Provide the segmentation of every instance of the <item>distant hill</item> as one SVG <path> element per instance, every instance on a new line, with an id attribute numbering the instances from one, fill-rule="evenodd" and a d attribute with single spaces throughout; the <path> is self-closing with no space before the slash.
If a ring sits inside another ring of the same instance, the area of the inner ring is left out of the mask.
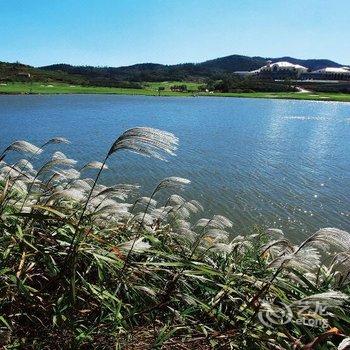
<path id="1" fill-rule="evenodd" d="M 212 70 L 219 70 L 225 72 L 245 71 L 249 71 L 254 70 L 266 65 L 267 61 L 270 60 L 273 62 L 283 61 L 287 61 L 296 64 L 302 65 L 312 70 L 320 69 L 327 67 L 340 67 L 345 66 L 330 60 L 324 59 L 299 59 L 287 56 L 283 57 L 275 58 L 265 58 L 257 56 L 253 57 L 237 55 L 228 56 L 207 61 L 198 64 L 199 66 L 208 68 Z"/>
<path id="2" fill-rule="evenodd" d="M 17 62 L 15 63 L 0 62 L 0 82 L 7 82 L 28 81 L 51 82 L 51 81 L 62 82 L 73 84 L 78 84 L 84 81 L 88 81 L 85 77 L 81 76 L 72 75 L 67 72 L 63 70 L 59 71 L 53 70 L 50 71 L 37 68 Z"/>
<path id="3" fill-rule="evenodd" d="M 258 69 L 267 63 L 267 60 L 278 61 L 288 61 L 292 63 L 303 65 L 312 70 L 328 67 L 340 67 L 344 65 L 325 59 L 299 59 L 290 57 L 272 58 L 241 56 L 243 55 L 231 55 L 224 57 L 218 58 L 199 63 L 191 63 L 172 65 L 166 65 L 150 63 L 138 64 L 130 66 L 116 67 L 73 66 L 62 64 L 40 67 L 40 69 L 49 70 L 59 70 L 73 74 L 77 74 L 85 76 L 88 75 L 93 79 L 107 79 L 118 80 L 141 81 L 193 80 L 197 80 L 214 77 L 219 74 L 232 73 L 236 71 L 246 71 Z"/>
<path id="4" fill-rule="evenodd" d="M 344 64 L 340 64 L 330 60 L 326 59 L 299 59 L 291 57 L 285 56 L 287 57 L 275 58 L 270 58 L 270 60 L 274 62 L 281 61 L 287 61 L 294 64 L 298 64 L 304 66 L 313 70 L 321 69 L 327 67 L 332 67 L 337 68 L 345 66 Z"/>
<path id="5" fill-rule="evenodd" d="M 257 57 L 253 57 L 238 55 L 231 55 L 206 61 L 198 64 L 198 66 L 206 68 L 210 70 L 222 72 L 227 72 L 231 73 L 235 71 L 248 71 L 257 69 L 265 65 L 267 61 L 267 58 Z"/>
<path id="6" fill-rule="evenodd" d="M 123 87 L 123 84 L 132 87 L 137 87 L 137 82 L 152 81 L 204 81 L 208 78 L 219 78 L 223 75 L 232 73 L 236 71 L 244 71 L 255 70 L 266 64 L 267 60 L 275 61 L 288 61 L 292 63 L 302 65 L 313 70 L 328 67 L 340 67 L 345 65 L 326 59 L 301 59 L 290 57 L 270 58 L 258 57 L 252 57 L 240 55 L 232 55 L 224 57 L 218 58 L 199 63 L 189 63 L 173 65 L 167 65 L 151 63 L 136 64 L 131 66 L 115 67 L 75 66 L 67 64 L 56 64 L 37 68 L 19 63 L 10 63 L 0 62 L 0 81 L 14 81 L 23 79 L 23 73 L 27 72 L 31 74 L 31 79 L 35 81 L 60 81 L 75 84 L 106 86 L 119 86 Z"/>

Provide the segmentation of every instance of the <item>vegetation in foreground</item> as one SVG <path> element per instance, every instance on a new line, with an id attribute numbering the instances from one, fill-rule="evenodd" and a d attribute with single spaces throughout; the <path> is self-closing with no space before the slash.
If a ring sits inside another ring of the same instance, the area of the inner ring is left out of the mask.
<path id="1" fill-rule="evenodd" d="M 141 88 L 117 88 L 71 85 L 63 83 L 48 83 L 50 84 L 16 82 L 12 83 L 0 84 L 0 94 L 111 94 L 134 95 L 163 96 L 206 96 L 229 97 L 254 98 L 283 99 L 311 100 L 322 101 L 337 101 L 350 102 L 350 94 L 346 93 L 330 92 L 311 92 L 307 93 L 291 92 L 229 92 L 225 93 L 217 92 L 201 92 L 197 90 L 200 84 L 196 83 L 178 82 L 145 83 Z M 186 85 L 188 90 L 183 92 L 177 91 L 172 91 L 171 87 L 178 85 Z"/>
<path id="2" fill-rule="evenodd" d="M 296 247 L 278 229 L 258 230 L 244 237 L 230 231 L 233 223 L 221 214 L 194 220 L 204 210 L 200 203 L 169 192 L 188 186 L 189 180 L 177 177 L 162 179 L 149 197 L 137 196 L 138 186 L 131 184 L 117 184 L 109 188 L 99 183 L 100 174 L 105 171 L 116 153 L 127 150 L 162 160 L 175 153 L 178 140 L 173 134 L 150 128 L 134 128 L 123 133 L 112 145 L 103 162 L 93 161 L 81 166 L 58 150 L 49 156 L 53 146 L 62 146 L 69 141 L 60 137 L 49 140 L 39 147 L 24 141 L 15 141 L 0 154 L 0 257 L 0 344 L 5 349 L 295 349 L 346 349 L 350 342 L 349 293 L 349 261 L 350 236 L 347 232 L 332 228 L 321 229 Z M 93 179 L 87 176 L 95 171 Z M 35 169 L 32 163 L 41 164 Z"/>

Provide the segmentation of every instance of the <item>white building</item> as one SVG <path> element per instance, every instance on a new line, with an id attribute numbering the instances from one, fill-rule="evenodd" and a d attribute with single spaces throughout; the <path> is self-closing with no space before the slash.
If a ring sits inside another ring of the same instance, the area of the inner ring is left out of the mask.
<path id="1" fill-rule="evenodd" d="M 323 80 L 350 80 L 350 67 L 344 67 L 338 68 L 328 67 L 317 70 L 310 72 L 308 68 L 301 65 L 295 64 L 285 61 L 281 61 L 273 63 L 268 60 L 266 65 L 256 70 L 252 71 L 240 71 L 235 73 L 242 76 L 256 76 L 259 78 L 264 78 L 277 80 L 292 79 L 300 79 Z"/>
<path id="2" fill-rule="evenodd" d="M 312 74 L 321 74 L 325 76 L 326 77 L 338 78 L 340 79 L 345 77 L 349 78 L 350 76 L 350 68 L 348 67 L 335 68 L 333 67 L 326 67 L 328 68 L 324 68 L 317 70 L 313 71 Z"/>
<path id="3" fill-rule="evenodd" d="M 267 61 L 267 65 L 264 66 L 253 72 L 259 73 L 270 72 L 284 72 L 282 71 L 289 72 L 295 72 L 299 74 L 304 73 L 308 71 L 308 68 L 305 67 L 297 64 L 293 64 L 289 62 L 285 61 L 281 61 L 273 63 L 271 62 L 273 61 Z"/>

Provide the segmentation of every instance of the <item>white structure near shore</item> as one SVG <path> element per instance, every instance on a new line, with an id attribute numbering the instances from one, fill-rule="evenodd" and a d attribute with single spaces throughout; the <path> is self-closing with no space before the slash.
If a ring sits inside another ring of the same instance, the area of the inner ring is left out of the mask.
<path id="1" fill-rule="evenodd" d="M 246 76 L 263 75 L 261 76 L 274 74 L 275 75 L 286 75 L 293 74 L 298 76 L 303 73 L 306 73 L 309 69 L 305 67 L 297 64 L 293 64 L 289 62 L 285 61 L 281 61 L 273 63 L 271 62 L 273 61 L 267 61 L 266 65 L 256 70 L 250 71 L 238 71 L 234 73 L 242 76 Z"/>
<path id="2" fill-rule="evenodd" d="M 313 71 L 312 74 L 319 74 L 323 76 L 324 76 L 324 78 L 341 79 L 339 80 L 346 78 L 350 79 L 350 67 L 342 67 L 340 68 L 329 67 L 325 68 Z"/>
<path id="3" fill-rule="evenodd" d="M 267 61 L 267 65 L 263 66 L 257 70 L 251 72 L 253 73 L 274 72 L 286 71 L 290 72 L 303 73 L 307 72 L 309 70 L 305 67 L 297 64 L 293 64 L 289 62 L 285 61 L 283 61 L 272 63 L 272 61 Z"/>
<path id="4" fill-rule="evenodd" d="M 250 71 L 238 71 L 234 73 L 243 76 L 255 76 L 261 78 L 284 79 L 289 79 L 326 80 L 350 80 L 350 67 L 342 67 L 336 68 L 332 67 L 328 67 L 316 70 L 311 72 L 308 68 L 301 65 L 295 64 L 285 61 L 281 61 L 277 62 L 267 61 L 266 65 L 256 70 Z"/>

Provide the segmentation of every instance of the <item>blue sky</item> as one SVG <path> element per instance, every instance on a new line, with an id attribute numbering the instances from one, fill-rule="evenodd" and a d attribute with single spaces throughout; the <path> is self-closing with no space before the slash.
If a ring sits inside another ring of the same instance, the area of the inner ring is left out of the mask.
<path id="1" fill-rule="evenodd" d="M 350 65 L 350 0 L 139 0 L 0 0 L 0 61 L 19 61 L 37 66 L 55 63 L 62 63 L 120 66 L 143 62 L 151 62 L 171 64 L 185 62 L 198 62 L 209 59 L 232 54 L 255 55 L 276 57 L 286 55 L 302 58 L 328 58 Z"/>

